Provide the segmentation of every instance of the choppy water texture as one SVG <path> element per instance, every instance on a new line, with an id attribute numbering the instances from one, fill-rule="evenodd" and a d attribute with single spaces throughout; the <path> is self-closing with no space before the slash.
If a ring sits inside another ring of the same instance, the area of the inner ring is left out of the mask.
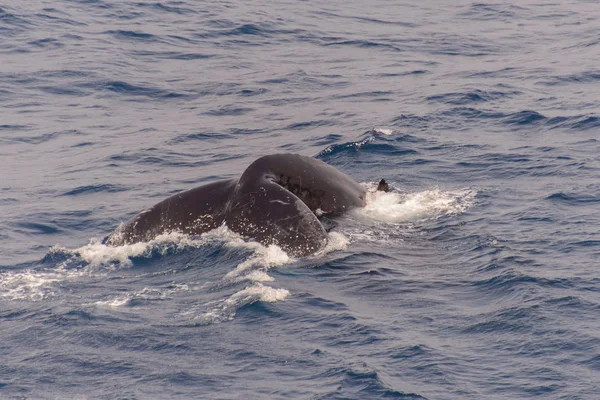
<path id="1" fill-rule="evenodd" d="M 600 183 L 600 35 L 600 9 L 596 1 L 523 1 L 487 3 L 466 1 L 232 2 L 91 0 L 3 2 L 0 12 L 0 398 L 54 398 L 451 399 L 600 399 Z M 254 158 L 279 151 L 317 156 L 371 188 L 383 176 L 394 186 L 394 193 L 373 195 L 368 207 L 330 222 L 330 246 L 317 256 L 294 260 L 279 249 L 245 241 L 223 228 L 197 238 L 168 233 L 151 242 L 111 249 L 98 242 L 118 224 L 169 195 L 217 179 L 237 176 Z"/>

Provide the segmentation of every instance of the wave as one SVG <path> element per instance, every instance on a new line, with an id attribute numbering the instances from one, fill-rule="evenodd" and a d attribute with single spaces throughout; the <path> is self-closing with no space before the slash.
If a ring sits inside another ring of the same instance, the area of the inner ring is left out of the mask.
<path id="1" fill-rule="evenodd" d="M 592 204 L 600 203 L 600 198 L 587 194 L 579 194 L 559 192 L 558 193 L 554 193 L 546 197 L 546 199 L 555 203 L 573 206 L 581 205 L 584 206 Z"/>
<path id="2" fill-rule="evenodd" d="M 114 193 L 128 190 L 129 188 L 122 185 L 104 184 L 99 184 L 97 185 L 88 185 L 75 188 L 65 192 L 61 195 L 66 196 L 75 196 L 88 194 L 92 194 L 100 192 Z"/>
<path id="3" fill-rule="evenodd" d="M 434 102 L 438 102 L 446 104 L 457 105 L 464 105 L 474 103 L 480 103 L 489 102 L 501 99 L 514 97 L 523 93 L 519 91 L 504 92 L 500 91 L 487 91 L 476 89 L 476 90 L 465 92 L 454 92 L 428 96 L 426 100 Z"/>
<path id="4" fill-rule="evenodd" d="M 558 116 L 550 117 L 534 110 L 524 110 L 512 112 L 505 112 L 468 107 L 467 104 L 489 101 L 491 100 L 479 99 L 471 93 L 451 93 L 449 94 L 432 96 L 427 99 L 431 101 L 437 101 L 447 104 L 456 105 L 460 104 L 465 106 L 452 108 L 428 115 L 422 116 L 411 114 L 403 114 L 393 119 L 392 122 L 394 127 L 429 131 L 433 129 L 446 129 L 450 126 L 461 126 L 465 123 L 455 121 L 459 119 L 472 125 L 489 124 L 489 120 L 495 122 L 499 125 L 519 129 L 527 129 L 536 128 L 550 130 L 556 129 L 575 130 L 588 130 L 600 127 L 600 117 L 588 114 L 569 116 Z"/>
<path id="5" fill-rule="evenodd" d="M 113 296 L 107 299 L 86 304 L 92 306 L 115 308 L 122 307 L 133 307 L 140 303 L 145 303 L 170 299 L 173 296 L 181 292 L 186 292 L 191 290 L 190 286 L 186 284 L 180 284 L 172 283 L 165 287 L 157 288 L 151 288 L 145 287 L 141 290 L 128 293 L 123 295 Z"/>
<path id="6" fill-rule="evenodd" d="M 382 156 L 385 154 L 392 154 L 398 156 L 405 154 L 411 154 L 417 152 L 411 149 L 403 149 L 391 144 L 405 141 L 410 141 L 414 137 L 410 135 L 395 135 L 394 129 L 377 127 L 363 134 L 361 139 L 349 142 L 333 144 L 328 146 L 317 154 L 315 157 L 326 161 L 339 157 L 344 154 L 353 153 L 364 150 L 376 153 Z"/>
<path id="7" fill-rule="evenodd" d="M 158 39 L 155 35 L 137 31 L 123 30 L 109 30 L 102 33 L 110 35 L 118 39 L 133 40 L 150 41 L 154 41 Z"/>
<path id="8" fill-rule="evenodd" d="M 108 92 L 116 94 L 137 97 L 145 97 L 164 100 L 169 99 L 190 98 L 191 95 L 187 93 L 179 93 L 151 86 L 148 84 L 133 84 L 123 81 L 119 81 L 103 80 L 105 81 L 86 82 L 74 84 L 74 86 L 81 88 L 87 88 L 92 89 L 97 92 Z"/>

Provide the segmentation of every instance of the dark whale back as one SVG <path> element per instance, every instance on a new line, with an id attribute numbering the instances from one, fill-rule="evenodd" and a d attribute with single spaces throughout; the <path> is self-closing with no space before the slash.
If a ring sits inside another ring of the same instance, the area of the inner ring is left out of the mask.
<path id="1" fill-rule="evenodd" d="M 313 158 L 294 154 L 279 154 L 261 157 L 246 169 L 240 178 L 233 194 L 226 213 L 227 226 L 234 231 L 253 238 L 264 244 L 277 244 L 289 253 L 301 256 L 311 254 L 325 246 L 327 235 L 324 228 L 315 214 L 326 214 L 337 215 L 351 208 L 364 205 L 365 190 L 351 178 L 321 161 Z"/>
<path id="2" fill-rule="evenodd" d="M 234 179 L 215 182 L 179 193 L 160 202 L 149 209 L 142 211 L 128 222 L 118 228 L 105 239 L 105 243 L 112 245 L 120 245 L 152 240 L 161 233 L 177 231 L 187 234 L 200 234 L 219 227 L 224 222 L 226 207 L 234 191 L 237 181 Z"/>
<path id="3" fill-rule="evenodd" d="M 241 176 L 236 191 L 237 194 L 243 186 L 249 184 L 251 188 L 253 182 L 261 182 L 266 179 L 283 187 L 295 195 L 307 205 L 311 211 L 325 214 L 338 215 L 351 208 L 364 206 L 365 198 L 365 189 L 353 179 L 331 166 L 315 158 L 294 154 L 277 154 L 262 157 L 251 164 Z"/>
<path id="4" fill-rule="evenodd" d="M 265 245 L 276 244 L 292 255 L 303 256 L 314 253 L 325 246 L 327 235 L 316 215 L 337 215 L 351 208 L 364 206 L 365 189 L 351 178 L 320 160 L 295 154 L 278 154 L 261 157 L 251 164 L 238 180 L 220 181 L 186 191 L 171 197 L 142 212 L 107 237 L 106 244 L 119 245 L 151 240 L 163 232 L 177 231 L 189 234 L 200 234 L 221 226 L 225 222 L 232 231 L 256 240 Z"/>

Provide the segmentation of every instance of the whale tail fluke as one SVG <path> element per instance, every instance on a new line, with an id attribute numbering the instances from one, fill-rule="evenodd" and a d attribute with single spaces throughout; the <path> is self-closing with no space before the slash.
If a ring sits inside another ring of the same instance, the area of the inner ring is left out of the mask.
<path id="1" fill-rule="evenodd" d="M 226 221 L 227 226 L 233 231 L 252 238 L 265 245 L 275 244 L 292 256 L 305 256 L 313 253 L 321 249 L 326 245 L 327 239 L 326 231 L 313 212 L 298 197 L 278 184 L 265 179 L 260 181 L 251 180 L 241 185 L 233 196 L 227 212 Z"/>

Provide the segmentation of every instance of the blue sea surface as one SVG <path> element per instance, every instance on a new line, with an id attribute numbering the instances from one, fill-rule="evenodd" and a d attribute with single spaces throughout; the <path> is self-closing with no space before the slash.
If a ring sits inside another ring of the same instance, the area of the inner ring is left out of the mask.
<path id="1" fill-rule="evenodd" d="M 34 0 L 0 3 L 0 399 L 596 399 L 600 397 L 600 8 L 594 0 L 473 2 L 469 1 L 255 1 Z M 275 246 L 264 247 L 221 228 L 199 237 L 167 232 L 151 242 L 112 248 L 102 245 L 102 238 L 140 211 L 177 192 L 220 179 L 237 177 L 255 158 L 282 151 L 317 156 L 372 189 L 380 178 L 388 180 L 394 191 L 371 195 L 369 206 L 329 222 L 329 248 L 313 257 L 293 259 Z"/>

